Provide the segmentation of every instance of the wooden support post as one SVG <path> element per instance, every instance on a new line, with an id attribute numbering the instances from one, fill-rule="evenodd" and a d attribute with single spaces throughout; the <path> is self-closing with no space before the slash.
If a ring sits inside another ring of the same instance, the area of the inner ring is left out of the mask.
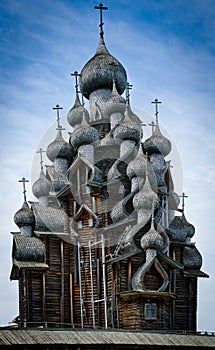
<path id="1" fill-rule="evenodd" d="M 61 309 L 60 307 L 61 311 L 61 327 L 63 326 L 64 320 L 64 244 L 62 240 L 61 243 L 60 247 L 61 251 Z"/>
<path id="2" fill-rule="evenodd" d="M 104 296 L 104 303 L 105 319 L 105 329 L 109 328 L 108 327 L 107 316 L 107 298 L 106 281 L 106 274 L 105 257 L 105 242 L 104 235 L 102 235 L 102 258 L 103 274 L 103 280 Z"/>
<path id="3" fill-rule="evenodd" d="M 81 245 L 78 241 L 78 262 L 79 278 L 79 282 L 80 298 L 80 303 L 81 319 L 81 327 L 84 328 L 83 310 L 83 303 L 82 288 L 81 271 L 81 260 L 80 253 Z"/>
<path id="4" fill-rule="evenodd" d="M 71 272 L 69 275 L 70 280 L 69 278 L 70 288 L 70 318 L 73 329 L 74 327 L 74 316 L 73 311 L 74 313 L 73 306 L 73 276 Z"/>
<path id="5" fill-rule="evenodd" d="M 94 300 L 94 296 L 93 279 L 92 262 L 92 255 L 91 246 L 91 242 L 89 239 L 88 245 L 89 249 L 90 263 L 90 273 L 91 289 L 91 304 L 92 308 L 93 324 L 93 328 L 95 328 L 95 315 Z"/>
<path id="6" fill-rule="evenodd" d="M 47 322 L 46 307 L 46 287 L 45 272 L 43 272 L 42 279 L 42 284 L 43 298 L 42 302 L 43 314 L 43 320 L 45 328 L 47 328 Z"/>

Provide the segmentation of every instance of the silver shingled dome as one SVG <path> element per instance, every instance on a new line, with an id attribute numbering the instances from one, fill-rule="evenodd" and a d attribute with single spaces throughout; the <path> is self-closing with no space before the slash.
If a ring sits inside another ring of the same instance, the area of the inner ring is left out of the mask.
<path id="1" fill-rule="evenodd" d="M 59 129 L 57 135 L 56 139 L 51 143 L 49 145 L 47 148 L 46 153 L 47 156 L 53 163 L 56 158 L 62 158 L 66 159 L 70 162 L 72 160 L 74 153 L 74 151 L 70 144 L 63 139 L 61 129 Z"/>
<path id="2" fill-rule="evenodd" d="M 26 201 L 24 201 L 22 208 L 15 213 L 14 217 L 14 221 L 15 223 L 19 228 L 23 226 L 33 226 L 35 222 L 34 215 L 32 211 L 29 207 Z"/>
<path id="3" fill-rule="evenodd" d="M 86 63 L 81 72 L 80 83 L 80 88 L 84 96 L 88 99 L 91 92 L 100 89 L 112 89 L 113 79 L 113 69 L 111 65 L 113 63 L 116 65 L 114 74 L 116 82 L 116 86 L 118 91 L 120 95 L 124 92 L 126 85 L 127 79 L 127 75 L 125 70 L 121 63 L 114 57 L 109 53 L 106 47 L 103 39 L 101 38 L 99 43 L 98 48 L 94 56 Z"/>

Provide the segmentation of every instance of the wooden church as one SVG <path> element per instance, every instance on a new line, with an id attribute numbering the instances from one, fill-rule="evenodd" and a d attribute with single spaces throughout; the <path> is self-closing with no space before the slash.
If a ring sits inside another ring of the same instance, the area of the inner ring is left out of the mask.
<path id="1" fill-rule="evenodd" d="M 170 164 L 165 158 L 171 151 L 171 142 L 160 132 L 158 113 L 159 100 L 154 99 L 156 121 L 152 134 L 149 138 L 145 139 L 143 122 L 131 109 L 129 98 L 129 86 L 125 68 L 116 58 L 109 53 L 104 41 L 102 11 L 108 9 L 101 4 L 95 7 L 100 10 L 100 40 L 95 54 L 84 66 L 80 73 L 74 72 L 76 80 L 75 101 L 67 116 L 69 137 L 67 142 L 63 136 L 63 129 L 60 122 L 60 105 L 55 107 L 57 114 L 57 127 L 56 136 L 46 149 L 46 156 L 52 164 L 45 165 L 43 158 L 43 149 L 38 151 L 41 157 L 40 164 L 38 155 L 38 179 L 31 187 L 36 200 L 29 203 L 26 198 L 25 184 L 26 180 L 22 179 L 24 190 L 24 202 L 22 208 L 16 212 L 14 219 L 21 232 L 13 232 L 12 265 L 10 280 L 18 280 L 19 292 L 19 327 L 70 328 L 171 331 L 196 331 L 197 295 L 197 277 L 209 277 L 201 270 L 202 258 L 192 239 L 196 229 L 186 220 L 183 203 L 181 208 L 179 195 L 175 193 Z M 83 98 L 89 101 L 89 110 L 84 107 Z"/>

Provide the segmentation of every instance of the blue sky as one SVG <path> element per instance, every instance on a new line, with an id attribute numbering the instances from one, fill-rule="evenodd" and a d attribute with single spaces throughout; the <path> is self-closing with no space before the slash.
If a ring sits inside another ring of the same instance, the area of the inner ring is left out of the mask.
<path id="1" fill-rule="evenodd" d="M 183 186 L 177 189 L 188 193 L 185 212 L 188 220 L 194 224 L 196 228 L 194 239 L 203 256 L 203 270 L 211 275 L 209 280 L 200 280 L 199 287 L 198 326 L 200 330 L 214 331 L 215 292 L 214 267 L 214 256 L 213 217 L 215 182 L 214 141 L 215 51 L 215 0 L 177 0 L 173 1 L 161 0 L 108 1 L 103 4 L 110 9 L 104 13 L 105 42 L 110 52 L 122 62 L 127 72 L 129 81 L 133 86 L 130 104 L 151 116 L 155 113 L 150 102 L 156 97 L 163 101 L 160 110 L 160 120 L 177 147 L 183 167 Z M 40 142 L 44 147 L 55 137 L 46 132 L 53 124 L 56 118 L 51 108 L 58 103 L 64 107 L 63 117 L 74 103 L 74 81 L 69 74 L 75 70 L 80 71 L 83 66 L 94 53 L 98 43 L 98 12 L 92 8 L 98 3 L 94 1 L 60 0 L 1 0 L 0 5 L 0 58 L 1 126 L 0 130 L 1 150 L 0 156 L 1 166 L 1 212 L 0 233 L 1 237 L 0 256 L 1 275 L 0 280 L 0 324 L 5 324 L 18 314 L 18 294 L 17 283 L 8 281 L 11 264 L 12 232 L 17 230 L 12 217 L 22 203 L 21 188 L 17 181 L 24 176 L 31 179 L 39 174 L 39 168 L 35 170 L 35 152 Z M 28 188 L 28 200 L 32 199 L 30 183 Z"/>

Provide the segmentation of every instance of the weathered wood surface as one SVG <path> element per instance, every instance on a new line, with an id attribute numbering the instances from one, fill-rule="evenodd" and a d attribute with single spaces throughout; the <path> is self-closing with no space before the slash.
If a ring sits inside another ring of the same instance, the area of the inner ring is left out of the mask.
<path id="1" fill-rule="evenodd" d="M 168 334 L 152 332 L 151 333 L 145 332 L 133 332 L 92 330 L 93 331 L 85 330 L 41 330 L 36 329 L 32 330 L 0 330 L 0 347 L 6 346 L 9 348 L 15 348 L 15 345 L 33 345 L 37 344 L 44 345 L 89 345 L 100 345 L 104 344 L 114 346 L 113 348 L 117 349 L 117 345 L 123 345 L 127 346 L 126 349 L 133 348 L 130 346 L 141 346 L 141 349 L 147 349 L 151 346 L 155 346 L 161 348 L 169 347 L 172 349 L 192 349 L 196 348 L 203 349 L 215 349 L 215 336 L 196 335 L 186 334 L 174 334 L 170 333 Z"/>

